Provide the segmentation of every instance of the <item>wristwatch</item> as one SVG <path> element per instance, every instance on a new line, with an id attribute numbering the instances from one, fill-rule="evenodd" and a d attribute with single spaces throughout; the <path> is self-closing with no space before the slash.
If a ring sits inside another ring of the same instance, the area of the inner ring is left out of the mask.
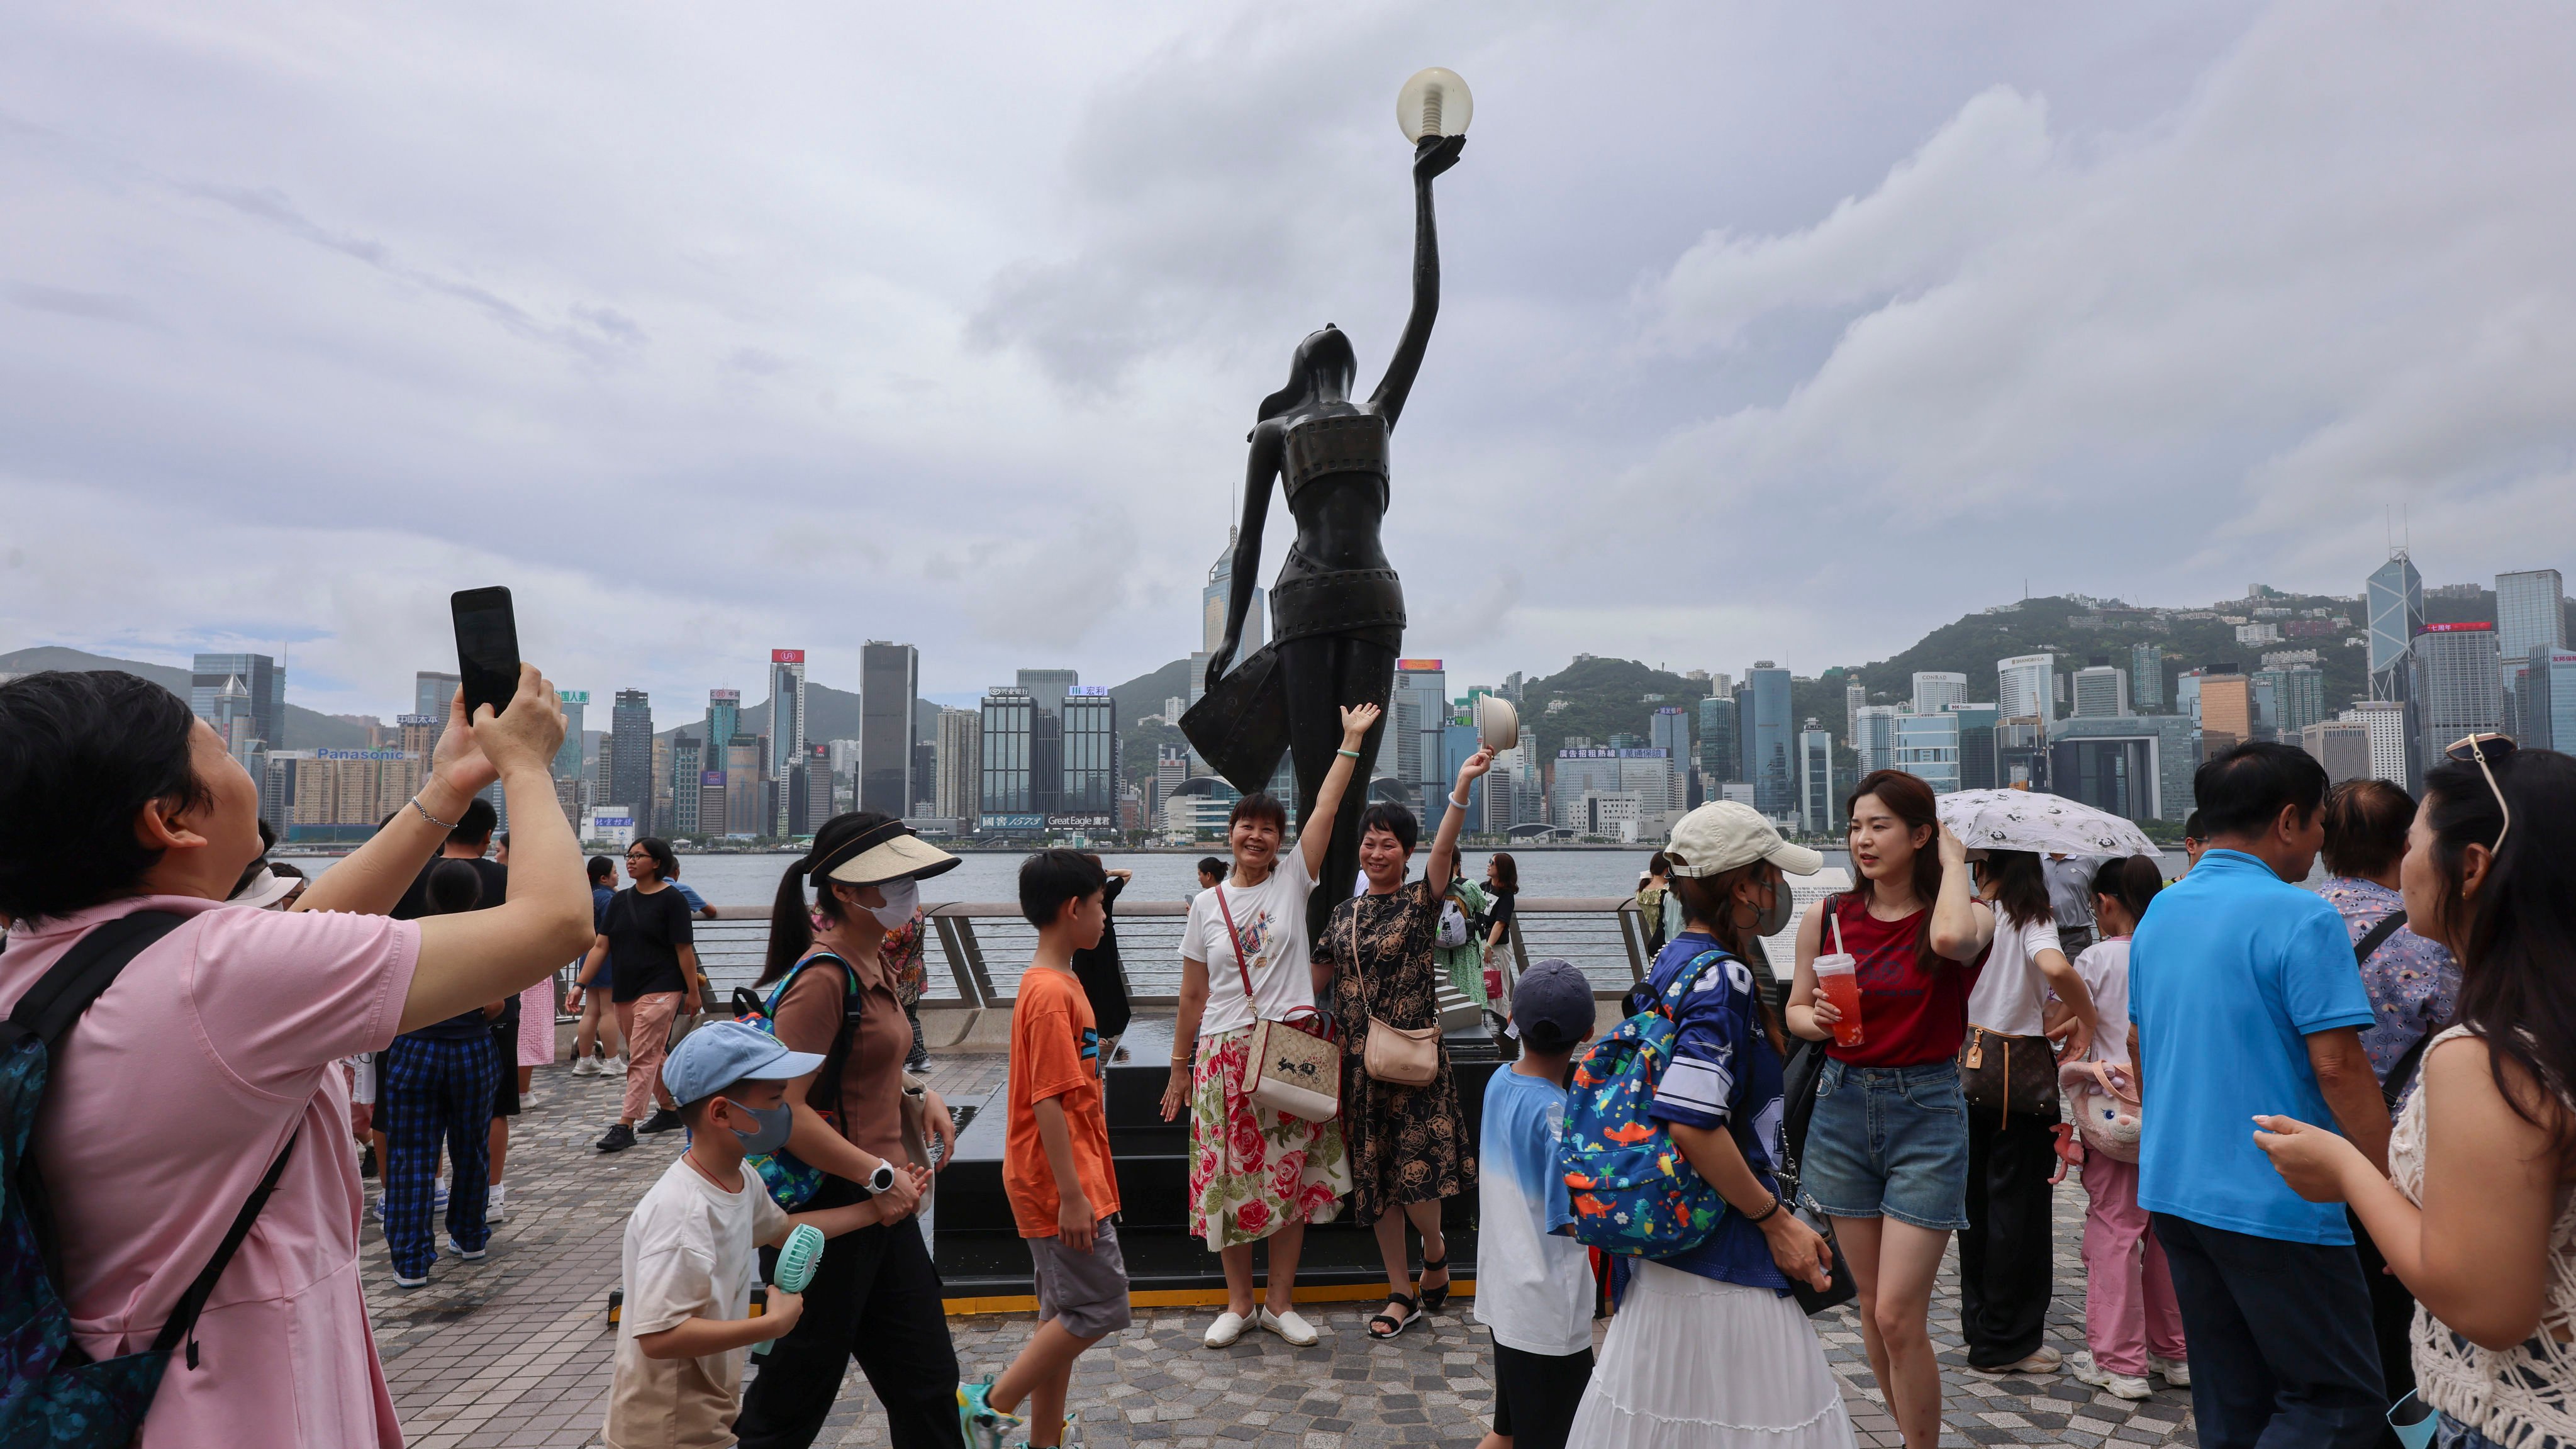
<path id="1" fill-rule="evenodd" d="M 872 1193 L 883 1193 L 889 1191 L 895 1183 L 895 1171 L 891 1163 L 881 1160 L 874 1172 L 866 1179 L 864 1186 Z"/>

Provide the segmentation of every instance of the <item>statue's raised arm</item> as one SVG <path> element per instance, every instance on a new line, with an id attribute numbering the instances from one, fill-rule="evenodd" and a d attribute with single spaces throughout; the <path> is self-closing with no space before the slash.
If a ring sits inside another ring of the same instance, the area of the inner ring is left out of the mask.
<path id="1" fill-rule="evenodd" d="M 1418 143 L 1414 171 L 1417 219 L 1412 309 L 1386 373 L 1370 398 L 1370 407 L 1382 414 L 1390 431 L 1396 425 L 1424 356 L 1439 307 L 1440 273 L 1432 181 L 1456 163 L 1466 140 L 1465 136 L 1425 137 Z"/>

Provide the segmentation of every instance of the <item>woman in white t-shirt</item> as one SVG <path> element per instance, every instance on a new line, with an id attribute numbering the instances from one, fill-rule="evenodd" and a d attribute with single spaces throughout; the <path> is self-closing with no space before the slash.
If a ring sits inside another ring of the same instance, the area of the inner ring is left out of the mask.
<path id="1" fill-rule="evenodd" d="M 1959 1236 L 1962 1332 L 1970 1371 L 1988 1377 L 2052 1372 L 2062 1356 L 2043 1342 L 2052 1282 L 2051 1178 L 2055 1172 L 2055 1110 L 2044 1115 L 2012 1114 L 1972 1102 L 1968 1109 L 1970 1164 L 1966 1208 L 1970 1228 Z M 1968 999 L 1969 1046 L 1990 1062 L 1998 1052 L 2047 1054 L 2051 1035 L 2063 1034 L 2066 1054 L 2079 1057 L 2091 1046 L 2094 1016 L 2092 999 L 2061 948 L 2042 857 L 2027 851 L 1997 850 L 1971 856 L 1983 896 L 1994 908 L 1997 922 L 1990 952 Z M 2052 989 L 2070 1008 L 2069 1018 L 2052 1032 L 2043 1020 L 2043 1000 Z"/>
<path id="2" fill-rule="evenodd" d="M 1305 1224 L 1333 1220 L 1351 1181 L 1339 1124 L 1310 1122 L 1259 1107 L 1247 1095 L 1247 1046 L 1256 1020 L 1277 1021 L 1313 1004 L 1328 978 L 1313 966 L 1307 907 L 1337 813 L 1380 707 L 1365 703 L 1342 709 L 1344 740 L 1294 848 L 1282 851 L 1286 811 L 1274 796 L 1256 792 L 1235 803 L 1229 822 L 1232 874 L 1194 899 L 1182 937 L 1183 978 L 1176 1015 L 1171 1077 L 1161 1107 L 1167 1122 L 1189 1107 L 1192 1160 L 1189 1184 L 1191 1230 L 1221 1255 L 1230 1303 L 1205 1336 L 1209 1347 L 1230 1345 L 1254 1322 L 1298 1347 L 1314 1344 L 1319 1335 L 1293 1308 L 1294 1275 Z M 1268 1302 L 1255 1305 L 1252 1244 L 1268 1239 Z"/>

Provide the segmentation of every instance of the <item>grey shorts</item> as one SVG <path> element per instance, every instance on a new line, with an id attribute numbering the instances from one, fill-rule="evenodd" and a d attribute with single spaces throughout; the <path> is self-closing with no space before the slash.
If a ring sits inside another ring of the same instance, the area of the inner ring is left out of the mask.
<path id="1" fill-rule="evenodd" d="M 1067 1250 L 1053 1237 L 1025 1239 L 1033 1260 L 1040 1322 L 1056 1318 L 1066 1332 L 1080 1338 L 1096 1338 L 1128 1327 L 1132 1323 L 1128 1280 L 1113 1220 L 1105 1218 L 1096 1223 L 1093 1250 L 1087 1254 Z"/>

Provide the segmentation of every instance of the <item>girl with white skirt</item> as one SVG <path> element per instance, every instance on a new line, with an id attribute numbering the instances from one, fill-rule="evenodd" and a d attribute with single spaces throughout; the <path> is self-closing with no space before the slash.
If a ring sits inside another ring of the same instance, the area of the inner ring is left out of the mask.
<path id="1" fill-rule="evenodd" d="M 1750 966 L 1753 939 L 1787 924 L 1791 891 L 1782 873 L 1813 874 L 1823 863 L 1816 852 L 1785 843 L 1767 821 L 1741 802 L 1713 802 L 1686 815 L 1671 835 L 1671 885 L 1686 919 L 1629 1001 L 1632 1012 L 1662 998 L 1687 975 L 1693 978 L 1679 997 L 1674 1048 L 1647 1111 L 1726 1204 L 1715 1230 L 1697 1246 L 1659 1259 L 1618 1259 L 1626 1286 L 1567 1443 L 1577 1449 L 1851 1449 L 1857 1441 L 1812 1325 L 1791 1294 L 1793 1281 L 1824 1288 L 1832 1261 L 1827 1243 L 1789 1210 L 1777 1191 L 1783 1099 L 1782 1036 Z M 1619 1083 L 1589 1089 L 1579 1075 L 1573 1092 L 1619 1090 Z"/>

